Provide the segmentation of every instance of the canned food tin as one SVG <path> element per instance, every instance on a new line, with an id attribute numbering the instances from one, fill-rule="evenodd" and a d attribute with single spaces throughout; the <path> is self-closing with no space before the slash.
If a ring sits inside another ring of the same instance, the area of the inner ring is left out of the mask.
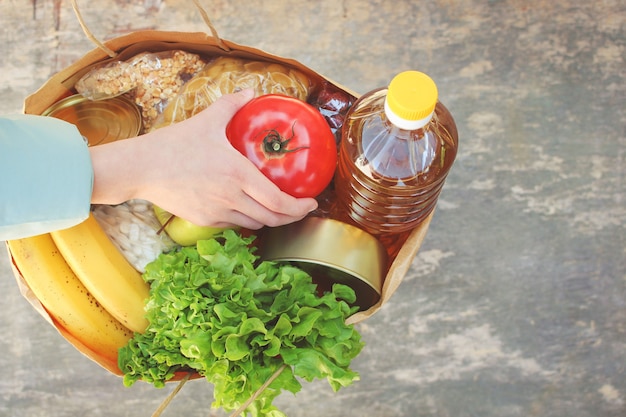
<path id="1" fill-rule="evenodd" d="M 260 231 L 259 258 L 263 260 L 291 263 L 309 273 L 322 290 L 328 290 L 335 282 L 350 286 L 356 293 L 356 305 L 364 312 L 380 300 L 387 262 L 386 250 L 376 238 L 356 227 L 328 218 L 308 217 L 300 221 L 275 228 L 266 228 Z"/>
<path id="2" fill-rule="evenodd" d="M 93 101 L 78 94 L 66 98 L 49 107 L 42 115 L 53 117 L 64 120 L 75 125 L 88 142 L 90 146 L 103 144 L 136 136 L 140 133 L 142 125 L 141 113 L 137 105 L 128 98 L 121 96 L 103 100 Z"/>

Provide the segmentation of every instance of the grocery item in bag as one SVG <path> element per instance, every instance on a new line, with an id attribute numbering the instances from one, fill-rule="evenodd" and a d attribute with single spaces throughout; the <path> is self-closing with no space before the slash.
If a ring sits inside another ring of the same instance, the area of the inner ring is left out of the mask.
<path id="1" fill-rule="evenodd" d="M 173 50 L 154 53 L 144 52 L 136 55 L 130 59 L 122 61 L 117 60 L 94 68 L 82 77 L 75 85 L 76 90 L 85 97 L 91 100 L 100 100 L 126 94 L 141 108 L 144 132 L 151 130 L 154 122 L 161 114 L 171 98 L 177 95 L 185 83 L 204 67 L 207 61 L 202 59 L 199 55 L 181 50 Z"/>
<path id="2" fill-rule="evenodd" d="M 339 162 L 335 184 L 337 196 L 335 215 L 338 219 L 355 224 L 380 239 L 387 249 L 390 259 L 394 259 L 410 233 L 426 219 L 434 209 L 448 173 L 455 159 L 458 143 L 458 135 L 455 123 L 449 111 L 438 100 L 438 92 L 434 81 L 426 74 L 416 71 L 407 71 L 396 75 L 387 88 L 377 89 L 360 97 L 348 113 L 346 122 L 343 126 Z"/>
<path id="3" fill-rule="evenodd" d="M 155 125 L 155 129 L 187 119 L 206 108 L 221 96 L 227 94 L 250 88 L 254 90 L 256 96 L 271 94 L 283 94 L 306 101 L 312 89 L 312 81 L 304 74 L 296 69 L 281 64 L 226 56 L 222 56 L 211 61 L 185 85 L 178 96 L 171 101 L 165 109 L 162 116 Z"/>

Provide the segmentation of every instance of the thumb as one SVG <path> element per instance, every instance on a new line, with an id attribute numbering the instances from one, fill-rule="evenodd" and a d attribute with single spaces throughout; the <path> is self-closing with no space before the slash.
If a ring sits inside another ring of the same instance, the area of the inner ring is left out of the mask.
<path id="1" fill-rule="evenodd" d="M 228 120 L 242 107 L 254 97 L 254 89 L 248 88 L 235 93 L 227 94 L 218 98 L 210 107 L 219 112 Z"/>

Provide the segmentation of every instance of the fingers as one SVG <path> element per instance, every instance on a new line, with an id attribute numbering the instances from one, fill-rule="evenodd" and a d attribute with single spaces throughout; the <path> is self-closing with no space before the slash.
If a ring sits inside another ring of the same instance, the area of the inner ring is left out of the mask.
<path id="1" fill-rule="evenodd" d="M 275 193 L 276 199 L 268 204 L 260 201 L 256 198 L 249 195 L 242 190 L 236 195 L 231 194 L 231 200 L 225 205 L 235 208 L 224 214 L 221 218 L 226 222 L 246 228 L 256 230 L 265 226 L 274 227 L 294 222 L 300 220 L 317 207 L 317 202 L 313 198 L 297 199 L 276 189 L 272 190 Z"/>
<path id="2" fill-rule="evenodd" d="M 241 159 L 237 165 L 239 168 L 236 174 L 238 178 L 233 179 L 240 186 L 243 193 L 241 200 L 237 202 L 237 210 L 268 226 L 276 226 L 299 220 L 318 207 L 314 198 L 296 198 L 282 191 L 274 183 L 258 170 L 256 166 L 241 154 Z"/>
<path id="3" fill-rule="evenodd" d="M 267 226 L 274 227 L 300 220 L 317 207 L 317 200 L 310 198 L 298 199 L 283 192 L 257 169 L 255 165 L 233 148 L 228 148 L 217 153 L 221 157 L 210 162 L 211 170 L 198 174 L 198 180 L 192 183 L 186 182 L 180 186 L 189 185 L 193 188 L 188 192 L 196 198 L 184 198 L 185 204 L 177 199 L 169 201 L 169 211 L 198 225 L 217 227 L 230 227 L 234 225 L 254 230 Z M 164 202 L 161 207 L 168 209 Z"/>
<path id="4" fill-rule="evenodd" d="M 254 97 L 254 89 L 246 89 L 235 93 L 227 94 L 220 97 L 210 106 L 206 109 L 204 111 L 212 115 L 206 119 L 214 122 L 218 120 L 226 124 L 238 110 Z"/>
<path id="5" fill-rule="evenodd" d="M 275 227 L 294 222 L 300 220 L 316 207 L 318 203 L 313 199 L 296 199 L 288 195 L 286 201 L 290 203 L 289 207 L 295 206 L 299 206 L 299 209 L 290 209 L 295 214 L 285 214 L 280 211 L 285 211 L 280 204 L 274 205 L 278 208 L 271 207 L 267 207 L 241 191 L 238 195 L 231 194 L 226 201 L 213 201 L 216 205 L 210 208 L 214 209 L 219 205 L 223 208 L 230 207 L 236 207 L 236 209 L 212 210 L 207 218 L 208 222 L 198 221 L 197 224 L 223 228 L 238 226 L 253 230 L 259 229 L 265 226 Z M 214 219 L 220 219 L 217 223 Z"/>
<path id="6" fill-rule="evenodd" d="M 257 206 L 257 208 L 250 210 L 246 213 L 240 212 L 235 213 L 233 217 L 235 219 L 234 222 L 249 229 L 258 229 L 265 226 L 275 227 L 294 222 L 302 219 L 311 211 L 307 208 L 313 205 L 307 202 L 296 200 L 297 204 L 306 208 L 299 211 L 296 215 L 280 213 L 260 204 L 252 199 L 250 199 L 251 203 L 249 204 Z M 312 199 L 305 199 L 310 200 L 314 202 L 316 201 Z"/>
<path id="7" fill-rule="evenodd" d="M 252 195 L 248 194 L 249 200 L 259 207 L 257 210 L 251 210 L 252 215 L 250 217 L 268 226 L 273 227 L 293 222 L 301 219 L 317 207 L 317 202 L 311 198 L 303 198 L 297 199 L 277 189 L 272 193 L 264 194 L 255 189 Z"/>
<path id="8" fill-rule="evenodd" d="M 224 215 L 222 219 L 242 227 L 255 230 L 265 226 L 275 227 L 294 222 L 300 220 L 312 211 L 317 208 L 317 201 L 312 198 L 295 198 L 283 192 L 274 184 L 261 174 L 258 178 L 253 177 L 243 185 L 251 184 L 247 189 L 242 187 L 237 191 L 231 191 L 228 197 L 229 201 L 224 204 L 225 207 L 233 207 L 230 211 Z M 256 178 L 256 182 L 251 179 Z"/>

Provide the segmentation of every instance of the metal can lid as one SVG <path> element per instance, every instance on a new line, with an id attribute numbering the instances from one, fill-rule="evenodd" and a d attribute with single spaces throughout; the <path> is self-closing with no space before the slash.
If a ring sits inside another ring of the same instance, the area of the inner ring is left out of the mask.
<path id="1" fill-rule="evenodd" d="M 383 246 L 375 237 L 356 227 L 330 218 L 307 217 L 302 220 L 284 226 L 263 229 L 260 233 L 258 251 L 261 260 L 291 263 L 310 274 L 320 289 L 330 289 L 335 282 L 349 286 L 355 291 L 356 299 L 355 304 L 363 311 L 369 309 L 380 300 L 387 264 L 387 255 Z"/>
<path id="2" fill-rule="evenodd" d="M 87 139 L 89 146 L 99 145 L 136 136 L 140 133 L 142 125 L 141 113 L 137 105 L 129 99 L 123 96 L 102 100 L 92 101 L 78 94 L 66 98 L 49 107 L 42 115 L 53 117 L 66 121 L 75 125 L 83 136 Z"/>

